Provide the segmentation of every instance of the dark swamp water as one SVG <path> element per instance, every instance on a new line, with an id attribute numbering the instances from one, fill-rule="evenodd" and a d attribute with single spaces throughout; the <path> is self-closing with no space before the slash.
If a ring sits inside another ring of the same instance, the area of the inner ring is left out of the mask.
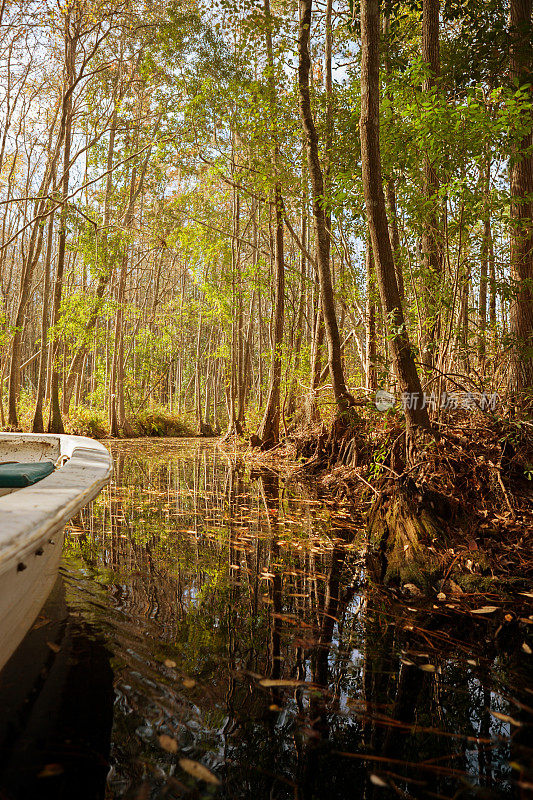
<path id="1" fill-rule="evenodd" d="M 112 485 L 69 528 L 59 581 L 31 632 L 0 675 L 0 799 L 5 800 L 148 800 L 154 798 L 248 798 L 255 800 L 370 798 L 526 798 L 533 794 L 532 598 L 462 597 L 460 602 L 403 601 L 372 586 L 365 577 L 361 555 L 361 532 L 344 511 L 317 500 L 312 488 L 285 482 L 272 472 L 254 473 L 206 441 L 161 441 L 114 443 L 115 474 Z"/>

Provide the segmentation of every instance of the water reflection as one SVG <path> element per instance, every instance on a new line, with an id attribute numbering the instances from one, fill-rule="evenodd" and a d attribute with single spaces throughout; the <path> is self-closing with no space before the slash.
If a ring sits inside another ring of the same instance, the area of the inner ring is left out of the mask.
<path id="1" fill-rule="evenodd" d="M 527 631 L 527 609 L 521 612 L 522 621 L 504 619 L 505 608 L 494 615 L 499 621 L 429 604 L 408 606 L 366 584 L 362 570 L 360 530 L 348 515 L 317 500 L 312 488 L 284 483 L 274 471 L 251 471 L 207 442 L 118 443 L 114 448 L 116 471 L 113 483 L 71 529 L 64 561 L 68 604 L 73 614 L 107 643 L 114 682 L 113 724 L 106 799 L 204 797 L 269 799 L 425 797 L 429 798 L 526 797 L 531 783 L 531 693 L 527 686 L 532 658 L 521 648 Z M 95 691 L 89 676 L 84 685 L 96 703 L 111 709 L 105 692 Z M 191 761 L 209 770 L 201 778 Z"/>
<path id="2" fill-rule="evenodd" d="M 61 800 L 74 797 L 80 800 L 103 800 L 106 790 L 113 712 L 113 674 L 109 662 L 110 656 L 101 639 L 80 617 L 70 614 L 65 601 L 65 586 L 61 576 L 32 629 L 0 674 L 0 797 L 4 800 Z"/>

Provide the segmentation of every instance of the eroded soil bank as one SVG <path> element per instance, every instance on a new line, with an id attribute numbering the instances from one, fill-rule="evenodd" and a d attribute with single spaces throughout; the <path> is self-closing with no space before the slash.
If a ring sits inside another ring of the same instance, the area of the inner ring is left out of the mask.
<path id="1" fill-rule="evenodd" d="M 380 414 L 368 407 L 350 424 L 317 425 L 291 434 L 278 448 L 265 454 L 250 449 L 246 455 L 254 462 L 288 469 L 291 475 L 317 483 L 328 496 L 351 503 L 354 515 L 364 518 L 368 534 L 368 566 L 375 579 L 385 584 L 413 587 L 424 592 L 459 593 L 463 591 L 484 591 L 504 585 L 530 589 L 533 581 L 533 425 L 525 415 L 500 415 L 457 411 L 436 423 L 437 437 L 425 436 L 420 442 L 415 462 L 407 464 L 405 457 L 405 431 L 398 413 Z"/>

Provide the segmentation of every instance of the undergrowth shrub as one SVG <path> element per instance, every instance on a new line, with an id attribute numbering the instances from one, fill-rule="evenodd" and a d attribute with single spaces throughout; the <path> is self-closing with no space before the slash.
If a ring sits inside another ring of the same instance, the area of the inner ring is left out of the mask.
<path id="1" fill-rule="evenodd" d="M 82 435 L 98 439 L 108 436 L 108 425 L 106 415 L 103 411 L 97 409 L 84 406 L 78 406 L 71 409 L 67 426 L 70 433 L 77 435 Z"/>
<path id="2" fill-rule="evenodd" d="M 163 407 L 151 407 L 138 412 L 134 418 L 130 421 L 136 435 L 141 436 L 157 436 L 186 437 L 194 435 L 190 426 L 181 418 L 176 414 Z"/>

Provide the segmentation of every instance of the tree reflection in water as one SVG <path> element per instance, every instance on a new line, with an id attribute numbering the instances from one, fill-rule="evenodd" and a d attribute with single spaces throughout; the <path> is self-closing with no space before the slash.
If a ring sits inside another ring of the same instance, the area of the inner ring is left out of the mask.
<path id="1" fill-rule="evenodd" d="M 115 700 L 108 798 L 199 797 L 274 799 L 428 797 L 526 797 L 531 761 L 527 657 L 520 648 L 501 653 L 491 644 L 490 621 L 431 606 L 408 607 L 366 583 L 361 562 L 361 530 L 347 517 L 318 500 L 311 488 L 285 482 L 273 471 L 253 472 L 208 442 L 151 442 L 114 444 L 115 474 L 112 485 L 84 514 L 69 538 L 66 566 L 69 604 L 104 636 L 114 672 Z M 219 787 L 194 778 L 179 766 L 184 757 L 201 763 L 222 781 Z M 176 740 L 178 753 L 170 753 L 161 747 L 161 734 Z M 518 726 L 492 715 L 489 709 L 523 724 Z"/>

